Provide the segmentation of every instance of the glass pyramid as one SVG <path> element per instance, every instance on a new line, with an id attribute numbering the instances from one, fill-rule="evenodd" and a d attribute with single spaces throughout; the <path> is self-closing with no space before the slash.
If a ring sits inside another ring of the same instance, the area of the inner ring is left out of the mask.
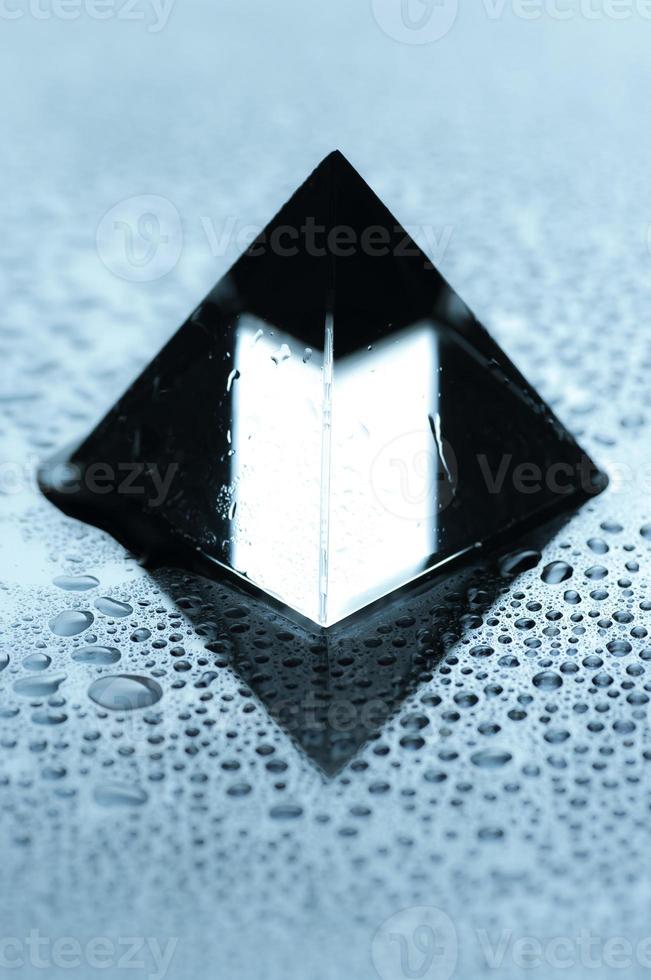
<path id="1" fill-rule="evenodd" d="M 41 486 L 64 510 L 106 528 L 131 548 L 170 562 L 197 563 L 205 570 L 228 569 L 318 625 L 328 627 L 405 584 L 491 541 L 534 523 L 603 489 L 606 481 L 461 300 L 342 154 L 334 151 L 317 168 L 80 446 L 42 468 Z"/>

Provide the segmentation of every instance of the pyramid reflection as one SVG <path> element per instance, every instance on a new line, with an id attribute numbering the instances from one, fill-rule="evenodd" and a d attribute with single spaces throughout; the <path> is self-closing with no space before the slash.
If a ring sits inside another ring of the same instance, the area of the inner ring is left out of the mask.
<path id="1" fill-rule="evenodd" d="M 218 654 L 219 665 L 230 667 L 263 704 L 268 714 L 329 778 L 343 768 L 365 744 L 378 738 L 386 722 L 397 712 L 405 699 L 433 676 L 440 664 L 456 645 L 480 627 L 501 591 L 506 592 L 517 573 L 535 564 L 545 543 L 559 531 L 565 521 L 560 518 L 527 535 L 528 561 L 500 562 L 485 560 L 428 581 L 421 580 L 327 631 L 282 613 L 258 595 L 226 580 L 220 583 L 197 576 L 185 576 L 180 585 L 177 573 L 164 569 L 154 572 L 158 584 L 174 600 L 183 593 L 182 613 L 201 632 L 205 622 L 217 627 L 217 638 L 205 646 Z M 510 549 L 519 547 L 511 540 Z"/>

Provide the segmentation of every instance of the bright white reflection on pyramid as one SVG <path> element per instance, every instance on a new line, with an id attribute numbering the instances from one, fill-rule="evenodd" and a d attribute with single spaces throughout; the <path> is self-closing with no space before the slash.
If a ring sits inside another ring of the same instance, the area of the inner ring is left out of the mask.
<path id="1" fill-rule="evenodd" d="M 437 349 L 431 325 L 419 325 L 337 362 L 333 373 L 331 431 L 325 423 L 323 353 L 302 348 L 295 340 L 250 316 L 240 323 L 234 362 L 231 507 L 231 561 L 233 569 L 309 618 L 328 626 L 394 588 L 399 582 L 417 575 L 436 547 L 437 497 L 440 462 L 429 418 L 437 409 Z M 327 527 L 327 575 L 320 579 L 320 522 Z M 324 441 L 329 441 L 329 476 L 322 471 Z M 324 585 L 325 604 L 319 596 Z"/>
<path id="2" fill-rule="evenodd" d="M 254 317 L 246 317 L 239 323 L 234 361 L 237 378 L 232 384 L 233 400 L 231 439 L 231 511 L 231 564 L 233 569 L 312 620 L 319 621 L 319 547 L 323 380 L 321 351 L 305 352 L 296 339 L 268 326 Z"/>
<path id="3" fill-rule="evenodd" d="M 429 418 L 438 412 L 438 350 L 431 324 L 419 324 L 371 347 L 337 361 L 334 368 L 330 512 L 330 554 L 328 583 L 327 624 L 333 623 L 417 575 L 436 548 L 440 462 Z"/>

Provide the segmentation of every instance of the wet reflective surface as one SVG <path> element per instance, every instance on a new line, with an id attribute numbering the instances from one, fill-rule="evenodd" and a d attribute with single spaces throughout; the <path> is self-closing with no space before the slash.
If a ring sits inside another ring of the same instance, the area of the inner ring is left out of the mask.
<path id="1" fill-rule="evenodd" d="M 449 37 L 422 47 L 402 45 L 379 28 L 369 4 L 256 6 L 188 2 L 173 9 L 167 30 L 151 35 L 139 21 L 5 21 L 0 66 L 8 134 L 2 152 L 0 275 L 0 757 L 1 953 L 25 961 L 5 974 L 25 980 L 156 978 L 168 980 L 406 980 L 403 968 L 452 980 L 647 977 L 642 941 L 649 936 L 651 581 L 649 312 L 648 37 L 641 21 L 520 21 L 508 13 L 487 25 L 482 4 L 464 6 Z M 310 651 L 314 633 L 245 593 L 188 571 L 144 569 L 112 536 L 64 514 L 39 493 L 33 473 L 52 452 L 83 439 L 246 247 L 244 226 L 262 228 L 318 161 L 339 144 L 582 446 L 611 477 L 608 489 L 573 511 L 546 541 L 529 535 L 490 549 L 491 562 L 425 602 L 425 593 L 333 626 L 343 645 Z M 131 710 L 105 709 L 88 694 L 98 678 L 147 677 L 163 691 L 156 704 Z M 164 198 L 180 215 L 176 226 L 162 214 L 158 251 L 123 203 L 144 194 Z M 331 729 L 299 729 L 294 704 L 315 702 Z M 108 214 L 119 226 L 112 254 L 97 246 L 97 230 Z M 383 723 L 372 701 L 383 688 L 391 711 Z M 535 952 L 542 947 L 541 966 L 523 970 L 522 954 Z M 79 942 L 79 967 L 70 964 L 67 936 Z M 128 956 L 145 965 L 128 970 L 118 964 Z"/>
<path id="2" fill-rule="evenodd" d="M 64 510 L 100 524 L 133 549 L 172 561 L 203 560 L 228 567 L 310 620 L 328 627 L 426 572 L 491 541 L 600 492 L 607 482 L 424 254 L 338 150 L 323 161 L 66 464 L 59 456 L 42 474 L 42 486 Z"/>

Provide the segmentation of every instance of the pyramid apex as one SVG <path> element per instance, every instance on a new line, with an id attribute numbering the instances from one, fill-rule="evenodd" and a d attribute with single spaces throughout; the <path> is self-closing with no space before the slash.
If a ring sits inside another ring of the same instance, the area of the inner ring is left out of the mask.
<path id="1" fill-rule="evenodd" d="M 319 170 L 324 167 L 329 166 L 336 168 L 340 168 L 352 171 L 357 174 L 357 172 L 343 152 L 337 148 L 333 150 L 325 156 L 316 169 Z"/>
<path id="2" fill-rule="evenodd" d="M 348 162 L 345 156 L 342 151 L 336 148 L 329 153 L 325 157 L 322 162 L 333 161 L 343 161 Z"/>

